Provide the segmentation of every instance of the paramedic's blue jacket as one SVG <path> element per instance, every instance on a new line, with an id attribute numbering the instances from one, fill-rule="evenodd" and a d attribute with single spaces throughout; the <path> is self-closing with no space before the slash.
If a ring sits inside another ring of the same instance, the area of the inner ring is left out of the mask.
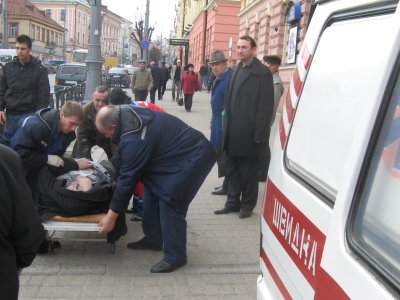
<path id="1" fill-rule="evenodd" d="M 177 118 L 168 114 L 150 110 L 146 108 L 135 106 L 121 105 L 119 109 L 119 115 L 112 141 L 118 145 L 117 158 L 117 183 L 109 208 L 116 212 L 123 212 L 127 207 L 137 182 L 141 180 L 146 187 L 161 200 L 166 202 L 182 213 L 186 213 L 189 205 L 215 162 L 215 151 L 203 134 L 187 125 Z"/>
<path id="2" fill-rule="evenodd" d="M 10 146 L 18 153 L 22 160 L 26 174 L 29 174 L 35 171 L 37 171 L 47 163 L 47 155 L 51 154 L 62 157 L 69 145 L 76 137 L 74 132 L 67 134 L 65 134 L 58 130 L 59 125 L 60 113 L 58 110 L 47 108 L 35 112 L 36 114 L 25 119 L 22 126 L 17 131 L 11 140 Z"/>

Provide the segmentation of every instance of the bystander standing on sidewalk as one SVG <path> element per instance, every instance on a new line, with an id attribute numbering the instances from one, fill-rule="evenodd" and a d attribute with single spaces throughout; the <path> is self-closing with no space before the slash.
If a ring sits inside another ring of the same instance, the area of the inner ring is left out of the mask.
<path id="1" fill-rule="evenodd" d="M 3 134 L 0 138 L 0 142 L 8 146 L 12 137 L 21 125 L 23 119 L 31 115 L 36 111 L 49 105 L 50 95 L 50 88 L 47 69 L 42 64 L 40 60 L 30 54 L 32 49 L 32 41 L 28 35 L 21 35 L 16 38 L 16 48 L 17 56 L 10 62 L 6 63 L 3 69 L 3 75 L 0 81 L 0 125 L 5 125 Z"/>
<path id="2" fill-rule="evenodd" d="M 222 129 L 224 102 L 226 95 L 229 81 L 233 73 L 233 69 L 229 68 L 223 51 L 215 51 L 211 53 L 210 64 L 212 68 L 213 75 L 216 77 L 212 84 L 213 84 L 211 100 L 211 109 L 212 113 L 210 129 L 211 128 L 210 142 L 215 147 L 217 155 L 218 177 L 223 177 L 224 178 L 222 186 L 216 187 L 212 192 L 213 195 L 226 195 L 228 188 L 228 181 L 225 175 L 226 156 L 225 155 L 221 148 L 222 134 Z"/>

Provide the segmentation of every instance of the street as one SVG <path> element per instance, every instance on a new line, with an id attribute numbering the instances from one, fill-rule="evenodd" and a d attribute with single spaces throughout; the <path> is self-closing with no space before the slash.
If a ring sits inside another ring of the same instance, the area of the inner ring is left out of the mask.
<path id="1" fill-rule="evenodd" d="M 162 252 L 144 251 L 133 251 L 126 248 L 126 243 L 142 238 L 141 222 L 130 221 L 130 215 L 127 214 L 128 234 L 117 242 L 115 255 L 111 253 L 110 246 L 104 242 L 92 242 L 62 241 L 62 247 L 54 250 L 56 252 L 38 256 L 31 267 L 24 269 L 20 278 L 20 299 L 222 299 L 256 299 L 256 280 L 259 274 L 259 266 L 260 214 L 265 183 L 260 183 L 259 200 L 253 216 L 247 219 L 239 219 L 237 213 L 222 215 L 214 215 L 214 210 L 222 208 L 226 197 L 211 195 L 211 191 L 223 181 L 217 177 L 217 169 L 215 165 L 191 205 L 187 216 L 188 230 L 187 244 L 188 264 L 170 274 L 150 274 L 149 269 L 163 257 Z M 171 100 L 171 93 L 168 89 L 162 101 L 156 101 L 157 105 L 209 136 L 210 106 L 210 95 L 204 91 L 194 95 L 192 112 L 188 113 Z M 81 236 L 76 233 L 71 233 L 72 237 Z"/>

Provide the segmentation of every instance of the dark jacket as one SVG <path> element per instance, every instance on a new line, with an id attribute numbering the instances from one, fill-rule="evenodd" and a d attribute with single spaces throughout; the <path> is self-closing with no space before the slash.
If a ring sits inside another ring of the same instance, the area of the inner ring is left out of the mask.
<path id="1" fill-rule="evenodd" d="M 29 266 L 35 257 L 38 248 L 44 237 L 44 231 L 36 212 L 29 188 L 25 180 L 21 161 L 17 154 L 9 148 L 4 146 L 0 145 L 0 239 L 0 283 L 1 299 L 13 300 L 18 298 L 18 269 Z"/>
<path id="2" fill-rule="evenodd" d="M 238 157 L 258 157 L 265 149 L 269 136 L 269 126 L 274 107 L 274 92 L 272 76 L 269 70 L 255 57 L 250 64 L 243 69 L 243 64 L 239 63 L 232 76 L 230 81 L 227 95 L 225 99 L 225 114 L 223 130 L 222 148 L 229 156 Z M 243 72 L 241 77 L 235 80 L 239 72 Z M 238 93 L 233 93 L 234 89 Z"/>
<path id="3" fill-rule="evenodd" d="M 32 56 L 31 55 L 30 60 L 31 61 L 22 66 L 17 57 L 3 67 L 3 75 L 0 81 L 0 111 L 7 110 L 7 113 L 16 115 L 23 114 L 32 113 L 42 108 L 48 107 L 50 96 L 50 89 L 47 70 L 42 64 L 40 60 Z"/>
<path id="4" fill-rule="evenodd" d="M 77 139 L 75 143 L 73 152 L 72 156 L 75 157 L 80 158 L 84 157 L 85 158 L 91 159 L 91 148 L 95 145 L 97 145 L 103 149 L 107 155 L 110 160 L 113 155 L 113 150 L 111 140 L 98 131 L 95 124 L 96 112 L 95 108 L 92 102 L 90 102 L 83 106 L 83 110 L 85 118 L 79 125 L 77 131 Z"/>
<path id="5" fill-rule="evenodd" d="M 120 111 L 112 141 L 118 145 L 117 159 L 117 176 L 116 185 L 110 207 L 114 212 L 123 212 L 126 208 L 136 185 L 139 180 L 160 199 L 166 202 L 177 210 L 185 214 L 191 201 L 196 194 L 215 162 L 215 151 L 203 134 L 184 123 L 176 117 L 163 113 L 136 106 L 122 105 Z"/>
<path id="6" fill-rule="evenodd" d="M 211 100 L 211 108 L 212 112 L 211 125 L 211 133 L 210 140 L 211 144 L 220 146 L 222 138 L 222 113 L 224 109 L 224 100 L 227 93 L 229 81 L 233 72 L 231 68 L 227 68 L 225 72 L 219 77 L 213 81 L 213 86 Z"/>
<path id="7" fill-rule="evenodd" d="M 167 82 L 170 78 L 170 74 L 169 70 L 165 67 L 161 67 L 160 69 L 161 73 L 160 83 L 163 84 L 167 83 Z"/>
<path id="8" fill-rule="evenodd" d="M 47 163 L 48 155 L 57 155 L 61 157 L 63 156 L 68 146 L 76 137 L 74 132 L 65 134 L 58 130 L 59 125 L 60 113 L 58 110 L 47 108 L 38 111 L 36 114 L 25 119 L 23 124 L 17 131 L 11 140 L 10 146 L 18 153 L 22 160 L 26 175 L 36 171 L 37 171 Z"/>
<path id="9" fill-rule="evenodd" d="M 153 89 L 157 89 L 161 82 L 161 69 L 156 65 L 151 65 L 150 68 L 151 73 L 153 80 Z"/>

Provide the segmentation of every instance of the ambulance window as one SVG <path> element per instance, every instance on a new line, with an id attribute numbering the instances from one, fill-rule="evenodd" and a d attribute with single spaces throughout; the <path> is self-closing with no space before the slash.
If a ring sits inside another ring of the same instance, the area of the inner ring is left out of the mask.
<path id="1" fill-rule="evenodd" d="M 356 245 L 357 251 L 361 253 L 368 263 L 375 265 L 392 283 L 398 287 L 400 286 L 400 79 L 398 79 L 393 94 L 389 108 L 384 121 L 383 126 L 371 158 L 369 164 L 369 168 L 364 182 L 362 186 L 359 199 L 354 210 L 355 217 L 352 226 L 351 238 Z"/>
<path id="2" fill-rule="evenodd" d="M 374 15 L 359 18 L 335 21 L 323 31 L 313 56 L 312 62 L 303 86 L 292 125 L 287 142 L 286 153 L 286 166 L 299 180 L 312 189 L 323 195 L 323 199 L 334 204 L 337 190 L 349 159 L 349 153 L 355 138 L 357 138 L 359 129 L 364 127 L 376 98 L 376 92 L 380 91 L 379 82 L 376 78 L 386 72 L 381 68 L 385 57 L 389 57 L 389 50 L 385 43 L 386 36 L 381 32 L 381 28 L 388 28 L 391 20 L 390 15 Z M 368 83 L 369 89 L 365 88 Z"/>

